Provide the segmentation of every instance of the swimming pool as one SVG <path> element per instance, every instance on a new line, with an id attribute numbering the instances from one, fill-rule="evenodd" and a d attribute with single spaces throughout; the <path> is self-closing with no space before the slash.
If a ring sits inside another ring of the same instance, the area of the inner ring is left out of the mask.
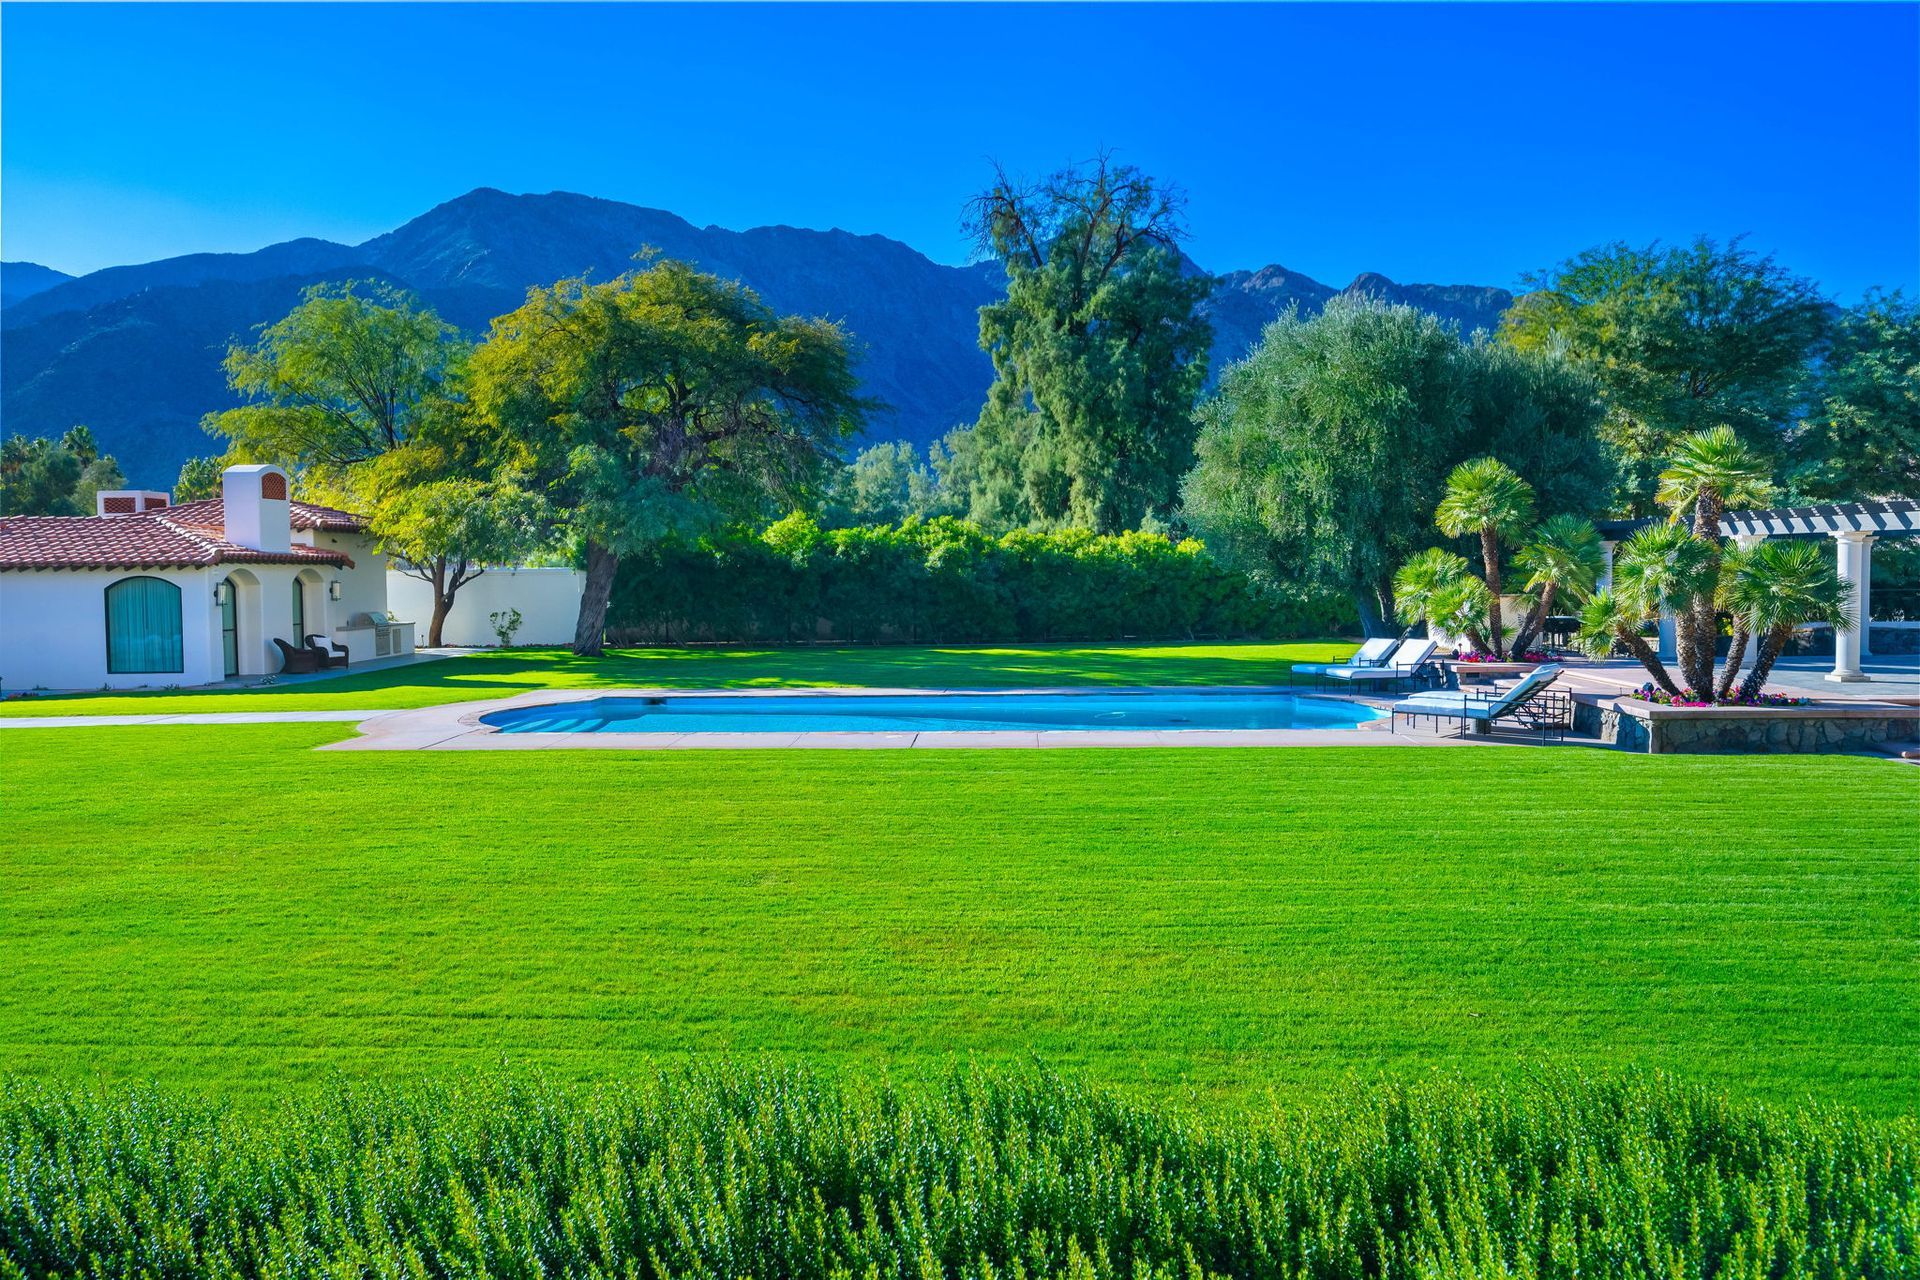
<path id="1" fill-rule="evenodd" d="M 1146 692 L 833 695 L 829 694 L 612 697 L 520 707 L 485 714 L 480 722 L 502 733 L 870 733 L 1146 730 L 1309 730 L 1350 729 L 1383 717 L 1386 712 L 1338 699 L 1279 693 Z"/>

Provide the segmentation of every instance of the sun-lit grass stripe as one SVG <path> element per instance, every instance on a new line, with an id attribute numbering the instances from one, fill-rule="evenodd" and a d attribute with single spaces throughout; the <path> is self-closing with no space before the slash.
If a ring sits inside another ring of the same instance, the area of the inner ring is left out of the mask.
<path id="1" fill-rule="evenodd" d="M 718 1066 L 580 1088 L 502 1073 L 455 1085 L 343 1086 L 246 1113 L 136 1087 L 93 1092 L 17 1081 L 0 1090 L 0 1274 L 11 1276 L 293 1276 L 1234 1277 L 1911 1277 L 1920 1263 L 1920 1125 L 1825 1106 L 1785 1109 L 1743 1104 L 1654 1075 L 1591 1079 L 1549 1070 L 1491 1088 L 1445 1082 L 1357 1089 L 1316 1109 L 1206 1113 L 1138 1104 L 1041 1070 L 964 1070 L 904 1086 L 764 1063 Z"/>

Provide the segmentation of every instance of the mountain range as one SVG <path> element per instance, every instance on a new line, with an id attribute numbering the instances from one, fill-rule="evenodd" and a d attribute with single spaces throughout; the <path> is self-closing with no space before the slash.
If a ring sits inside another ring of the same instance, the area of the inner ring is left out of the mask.
<path id="1" fill-rule="evenodd" d="M 870 440 L 905 439 L 922 446 L 976 415 L 993 373 L 977 342 L 977 310 L 1002 290 L 998 265 L 945 266 L 888 237 L 774 226 L 741 231 L 696 226 L 668 212 L 575 194 L 514 195 L 483 187 L 356 246 L 302 238 L 243 254 L 196 254 L 70 276 L 32 263 L 0 263 L 0 415 L 9 434 L 53 435 L 85 422 L 135 485 L 168 487 L 185 458 L 216 451 L 198 424 L 203 414 L 235 404 L 220 369 L 225 347 L 284 315 L 314 282 L 380 280 L 410 289 L 451 322 L 478 336 L 492 318 L 519 305 L 528 287 L 585 272 L 603 280 L 627 270 L 646 245 L 752 287 L 775 309 L 841 320 L 857 341 L 864 390 L 890 406 L 869 424 Z M 1340 290 L 1279 266 L 1223 273 L 1206 306 L 1214 326 L 1213 369 L 1244 356 L 1266 324 L 1293 305 L 1310 314 L 1339 294 L 1362 294 L 1418 306 L 1470 330 L 1493 327 L 1513 298 L 1506 290 L 1480 286 L 1402 285 L 1368 272 Z"/>

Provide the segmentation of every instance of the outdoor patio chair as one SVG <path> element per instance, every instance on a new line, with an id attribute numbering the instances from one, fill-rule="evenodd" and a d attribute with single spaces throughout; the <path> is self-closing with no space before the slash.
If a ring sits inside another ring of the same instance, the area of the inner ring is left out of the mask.
<path id="1" fill-rule="evenodd" d="M 1391 637 L 1378 637 L 1366 640 L 1357 652 L 1344 662 L 1326 663 L 1295 663 L 1289 670 L 1289 684 L 1294 683 L 1297 676 L 1322 677 L 1329 670 L 1335 667 L 1378 667 L 1396 647 L 1396 640 Z"/>
<path id="2" fill-rule="evenodd" d="M 1556 731 L 1563 737 L 1571 721 L 1571 698 L 1551 690 L 1565 669 L 1556 664 L 1545 664 L 1534 669 L 1503 693 L 1450 690 L 1416 693 L 1392 706 L 1392 729 L 1397 732 L 1398 717 L 1405 715 L 1412 722 L 1423 716 L 1458 721 L 1460 737 L 1465 735 L 1469 724 L 1482 733 L 1501 720 L 1512 720 L 1541 733 L 1543 740 Z"/>
<path id="3" fill-rule="evenodd" d="M 1328 681 L 1347 685 L 1411 683 L 1422 677 L 1437 648 L 1437 643 L 1431 639 L 1409 638 L 1400 642 L 1389 658 L 1377 666 L 1341 666 L 1328 668 L 1321 677 Z"/>
<path id="4" fill-rule="evenodd" d="M 306 638 L 306 648 L 321 654 L 323 668 L 344 668 L 349 665 L 350 651 L 344 646 L 321 634 L 308 634 Z"/>
<path id="5" fill-rule="evenodd" d="M 304 647 L 297 647 L 282 639 L 275 637 L 272 642 L 281 650 L 283 663 L 282 674 L 295 674 L 312 673 L 322 670 L 327 660 L 325 651 Z"/>

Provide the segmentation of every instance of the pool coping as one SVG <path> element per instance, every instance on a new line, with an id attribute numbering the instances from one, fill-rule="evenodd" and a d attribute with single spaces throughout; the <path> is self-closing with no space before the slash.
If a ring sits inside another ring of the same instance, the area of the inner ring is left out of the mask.
<path id="1" fill-rule="evenodd" d="M 824 696 L 854 698 L 936 694 L 985 696 L 1186 693 L 1192 692 L 1307 694 L 1311 691 L 1288 685 L 1219 685 L 1117 686 L 1078 685 L 1007 688 L 886 688 L 796 687 L 747 689 L 608 688 L 585 690 L 536 690 L 493 701 L 458 703 L 379 714 L 360 723 L 358 736 L 324 746 L 321 750 L 483 750 L 918 749 L 1140 747 L 1219 747 L 1367 745 L 1455 742 L 1459 739 L 1395 734 L 1390 716 L 1344 729 L 1260 730 L 1226 729 L 1160 730 L 1067 730 L 872 732 L 842 731 L 754 733 L 502 733 L 481 718 L 506 709 L 623 697 L 769 697 Z M 1337 699 L 1384 711 L 1392 699 L 1346 695 Z"/>

